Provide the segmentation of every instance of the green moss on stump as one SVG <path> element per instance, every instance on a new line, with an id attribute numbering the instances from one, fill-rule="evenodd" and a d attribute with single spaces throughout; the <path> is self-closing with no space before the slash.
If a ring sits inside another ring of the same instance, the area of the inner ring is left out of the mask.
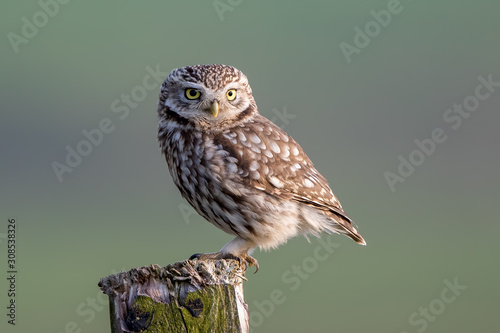
<path id="1" fill-rule="evenodd" d="M 158 333 L 167 333 L 188 332 L 192 333 L 223 332 L 239 332 L 243 333 L 248 331 L 248 314 L 245 309 L 240 313 L 245 306 L 242 299 L 242 277 L 244 273 L 235 266 L 233 262 L 218 261 L 210 264 L 202 263 L 194 265 L 190 262 L 184 261 L 162 268 L 158 266 L 144 267 L 121 273 L 101 280 L 100 285 L 104 292 L 110 296 L 111 325 L 113 333 L 131 332 Z M 119 305 L 119 309 L 115 309 L 115 301 Z M 237 293 L 235 286 L 239 288 Z M 130 299 L 134 300 L 131 305 Z"/>

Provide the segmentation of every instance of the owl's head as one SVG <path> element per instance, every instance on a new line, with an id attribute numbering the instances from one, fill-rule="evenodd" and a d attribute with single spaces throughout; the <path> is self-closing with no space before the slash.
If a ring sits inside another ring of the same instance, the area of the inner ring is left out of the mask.
<path id="1" fill-rule="evenodd" d="M 231 66 L 223 65 L 197 65 L 173 69 L 162 85 L 158 110 L 160 117 L 166 117 L 168 113 L 174 112 L 178 116 L 196 124 L 201 124 L 205 127 L 218 127 L 222 124 L 231 122 L 257 112 L 251 89 L 246 76 L 239 70 Z"/>

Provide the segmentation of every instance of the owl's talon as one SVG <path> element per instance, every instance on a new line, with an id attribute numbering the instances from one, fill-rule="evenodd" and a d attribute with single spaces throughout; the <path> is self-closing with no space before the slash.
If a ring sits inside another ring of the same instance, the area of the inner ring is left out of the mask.
<path id="1" fill-rule="evenodd" d="M 254 265 L 256 269 L 254 273 L 255 274 L 258 272 L 259 268 L 258 261 L 254 258 L 247 254 L 243 254 L 241 257 L 247 264 L 248 262 L 248 266 L 253 267 Z"/>
<path id="2" fill-rule="evenodd" d="M 201 255 L 202 255 L 201 253 L 197 253 L 192 255 L 191 255 L 188 260 L 199 260 Z"/>

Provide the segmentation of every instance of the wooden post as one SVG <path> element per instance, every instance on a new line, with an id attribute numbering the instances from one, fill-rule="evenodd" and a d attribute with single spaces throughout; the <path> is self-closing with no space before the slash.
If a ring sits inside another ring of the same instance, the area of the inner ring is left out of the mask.
<path id="1" fill-rule="evenodd" d="M 170 333 L 185 332 L 232 332 L 249 333 L 248 307 L 244 302 L 243 288 L 244 272 L 236 260 L 192 261 L 186 260 L 171 264 L 163 268 L 157 265 L 134 268 L 127 272 L 122 272 L 101 279 L 98 285 L 104 293 L 109 296 L 111 329 L 111 333 L 145 332 Z"/>

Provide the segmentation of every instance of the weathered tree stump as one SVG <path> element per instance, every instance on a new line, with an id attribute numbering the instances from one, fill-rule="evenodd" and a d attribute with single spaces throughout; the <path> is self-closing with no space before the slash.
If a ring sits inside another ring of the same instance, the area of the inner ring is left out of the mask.
<path id="1" fill-rule="evenodd" d="M 157 265 L 147 266 L 133 269 L 103 278 L 99 281 L 99 286 L 103 292 L 109 296 L 111 329 L 111 333 L 140 332 L 172 333 L 183 332 L 232 332 L 249 333 L 248 308 L 244 301 L 243 288 L 244 272 L 236 260 L 193 261 L 187 260 L 174 263 L 162 268 Z"/>

